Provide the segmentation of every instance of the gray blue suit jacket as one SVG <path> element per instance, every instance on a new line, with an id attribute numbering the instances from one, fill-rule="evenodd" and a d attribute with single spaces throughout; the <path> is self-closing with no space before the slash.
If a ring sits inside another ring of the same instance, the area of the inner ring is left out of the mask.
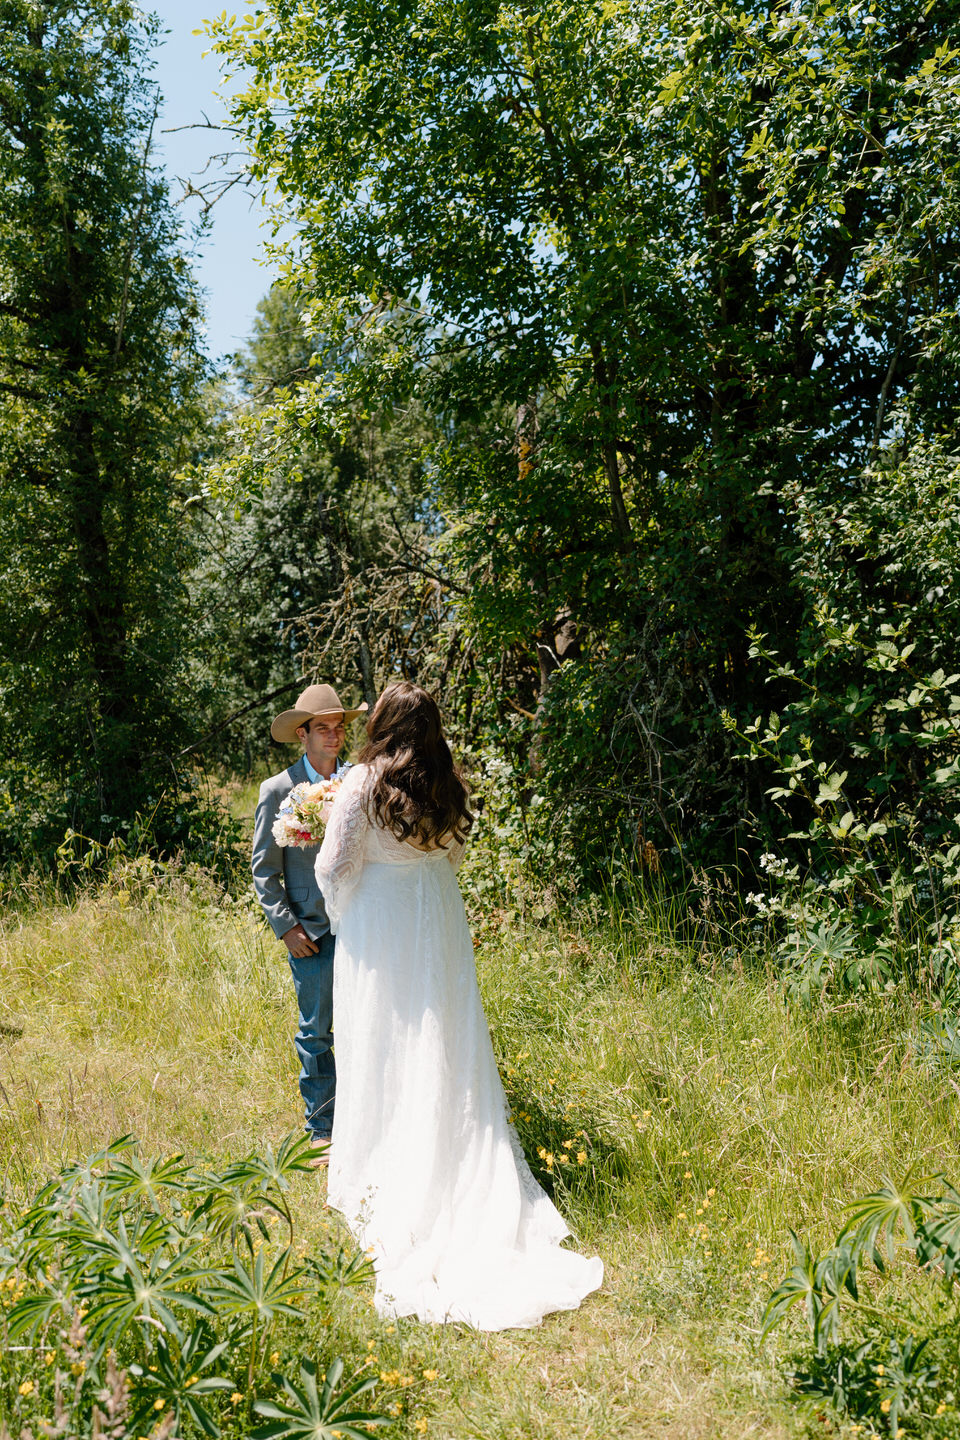
<path id="1" fill-rule="evenodd" d="M 293 787 L 309 780 L 302 755 L 292 766 L 262 783 L 255 817 L 252 860 L 254 886 L 262 909 L 275 935 L 280 938 L 299 922 L 312 940 L 327 933 L 330 927 L 315 874 L 317 848 L 280 847 L 273 836 L 272 829 L 281 803 Z"/>

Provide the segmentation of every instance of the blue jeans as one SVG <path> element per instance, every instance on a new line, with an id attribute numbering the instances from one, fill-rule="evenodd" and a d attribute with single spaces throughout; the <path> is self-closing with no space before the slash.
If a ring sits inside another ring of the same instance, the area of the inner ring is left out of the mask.
<path id="1" fill-rule="evenodd" d="M 319 952 L 299 959 L 288 955 L 299 1011 L 299 1027 L 293 1044 L 301 1063 L 299 1084 L 305 1107 L 305 1125 L 308 1132 L 329 1140 L 332 1131 L 336 1080 L 335 1062 L 332 1049 L 334 936 L 328 933 L 314 939 Z"/>

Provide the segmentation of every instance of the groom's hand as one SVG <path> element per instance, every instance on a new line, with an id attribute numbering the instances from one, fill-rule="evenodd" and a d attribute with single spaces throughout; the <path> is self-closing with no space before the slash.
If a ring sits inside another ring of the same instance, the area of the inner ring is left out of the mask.
<path id="1" fill-rule="evenodd" d="M 283 935 L 282 938 L 292 958 L 304 958 L 319 951 L 319 947 L 307 934 L 301 924 L 297 925 Z"/>

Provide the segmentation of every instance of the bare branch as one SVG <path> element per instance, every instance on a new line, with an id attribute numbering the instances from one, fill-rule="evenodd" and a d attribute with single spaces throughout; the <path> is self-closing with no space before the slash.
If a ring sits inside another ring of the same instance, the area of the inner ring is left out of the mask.
<path id="1" fill-rule="evenodd" d="M 178 752 L 174 758 L 179 759 L 198 750 L 239 718 L 287 693 L 291 692 L 303 685 L 304 676 L 296 680 L 278 688 L 254 701 L 227 717 L 194 743 Z"/>

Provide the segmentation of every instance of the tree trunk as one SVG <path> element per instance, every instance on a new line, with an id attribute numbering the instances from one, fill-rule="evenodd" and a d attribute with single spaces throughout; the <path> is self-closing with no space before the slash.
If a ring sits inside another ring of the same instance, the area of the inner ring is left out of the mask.
<path id="1" fill-rule="evenodd" d="M 542 628 L 537 638 L 537 653 L 540 670 L 540 688 L 534 720 L 529 757 L 530 770 L 536 775 L 542 767 L 541 750 L 544 737 L 545 703 L 554 674 L 566 660 L 580 659 L 583 653 L 579 635 L 579 627 L 570 610 L 564 608 L 547 624 Z"/>
<path id="2" fill-rule="evenodd" d="M 612 524 L 618 547 L 621 551 L 629 551 L 633 539 L 621 484 L 618 447 L 618 402 L 616 388 L 616 364 L 607 360 L 600 341 L 592 341 L 591 348 L 594 366 L 594 377 L 598 398 L 598 409 L 601 431 L 601 450 L 611 509 Z"/>

